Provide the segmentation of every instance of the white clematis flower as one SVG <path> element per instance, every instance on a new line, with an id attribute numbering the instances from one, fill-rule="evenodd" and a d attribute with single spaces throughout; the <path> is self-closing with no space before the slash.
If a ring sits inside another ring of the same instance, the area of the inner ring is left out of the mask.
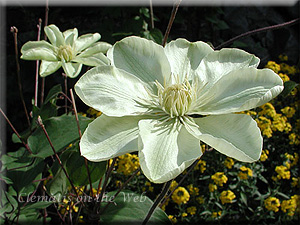
<path id="1" fill-rule="evenodd" d="M 67 77 L 75 78 L 80 72 L 83 64 L 89 66 L 109 65 L 110 63 L 106 56 L 104 55 L 111 46 L 111 45 L 105 42 L 97 42 L 101 37 L 99 33 L 87 34 L 78 37 L 78 31 L 76 28 L 68 30 L 62 33 L 56 25 L 49 25 L 44 28 L 45 33 L 51 43 L 44 41 L 30 41 L 24 44 L 21 49 L 22 54 L 21 58 L 25 60 L 42 60 L 39 73 L 43 77 L 51 74 L 58 70 L 62 66 Z"/>
<path id="2" fill-rule="evenodd" d="M 264 104 L 279 94 L 283 89 L 283 83 L 279 76 L 269 69 L 257 69 L 259 62 L 258 58 L 241 50 L 235 49 L 223 49 L 215 52 L 208 44 L 199 41 L 191 43 L 184 39 L 178 39 L 167 44 L 165 48 L 151 41 L 137 37 L 127 37 L 115 44 L 108 52 L 108 56 L 113 66 L 101 66 L 92 69 L 82 76 L 75 86 L 76 92 L 85 104 L 103 112 L 103 115 L 94 120 L 85 131 L 80 142 L 81 154 L 89 160 L 94 161 L 101 161 L 134 151 L 138 151 L 140 165 L 146 177 L 151 181 L 157 183 L 165 182 L 176 177 L 202 155 L 200 141 L 204 142 L 223 154 L 244 162 L 253 162 L 260 158 L 262 147 L 262 137 L 255 121 L 248 115 L 234 113 L 250 109 Z"/>

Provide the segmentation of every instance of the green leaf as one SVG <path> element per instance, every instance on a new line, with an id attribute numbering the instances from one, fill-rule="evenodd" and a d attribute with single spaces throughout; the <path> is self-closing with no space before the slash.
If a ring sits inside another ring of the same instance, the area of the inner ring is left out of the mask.
<path id="1" fill-rule="evenodd" d="M 142 223 L 146 216 L 153 203 L 149 198 L 144 195 L 144 193 L 139 195 L 129 191 L 122 191 L 113 201 L 114 203 L 110 204 L 104 213 L 100 218 L 100 223 L 107 224 L 124 224 L 129 225 Z M 171 224 L 171 223 L 167 215 L 160 208 L 156 208 L 149 221 L 149 224 Z M 115 192 L 109 192 L 102 200 L 104 206 L 104 202 L 112 201 L 111 196 L 113 196 Z"/>
<path id="2" fill-rule="evenodd" d="M 241 198 L 241 202 L 243 202 L 246 206 L 247 204 L 247 197 L 245 193 L 241 192 L 240 194 Z"/>
<path id="3" fill-rule="evenodd" d="M 89 183 L 86 166 L 85 165 L 85 159 L 80 155 L 79 150 L 77 151 L 72 150 L 70 151 L 63 152 L 69 155 L 67 160 L 66 163 L 66 169 L 69 175 L 71 180 L 74 184 L 75 185 L 79 186 L 83 186 L 89 184 Z M 107 161 L 99 162 L 94 162 L 88 161 L 88 167 L 92 183 L 100 179 L 104 174 L 106 170 Z"/>
<path id="4" fill-rule="evenodd" d="M 281 96 L 284 98 L 288 96 L 291 92 L 291 91 L 299 84 L 293 81 L 287 81 L 285 82 L 284 83 L 284 88 L 280 95 Z"/>
<path id="5" fill-rule="evenodd" d="M 58 94 L 60 94 L 62 91 L 61 85 L 59 84 L 54 86 L 53 86 L 48 93 L 47 97 L 45 99 L 44 104 L 48 103 L 49 101 L 54 99 L 57 98 Z"/>
<path id="6" fill-rule="evenodd" d="M 45 128 L 54 147 L 57 152 L 61 151 L 71 143 L 79 139 L 77 124 L 75 118 L 75 116 L 71 115 L 65 115 L 65 114 L 59 117 L 53 117 L 49 119 L 44 121 Z M 42 158 L 45 158 L 54 154 L 52 149 L 45 134 L 40 127 L 28 138 L 28 144 L 33 153 L 33 157 L 34 156 Z M 92 120 L 92 119 L 84 117 L 79 115 L 79 121 L 81 132 L 85 130 L 87 126 Z"/>

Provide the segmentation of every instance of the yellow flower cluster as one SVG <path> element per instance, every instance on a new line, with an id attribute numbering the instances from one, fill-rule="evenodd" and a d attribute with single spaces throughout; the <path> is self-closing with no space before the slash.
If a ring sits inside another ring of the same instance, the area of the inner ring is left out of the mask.
<path id="1" fill-rule="evenodd" d="M 267 66 L 266 64 L 265 68 L 268 68 L 272 70 L 276 73 L 278 73 L 281 69 L 280 65 L 273 61 L 268 61 Z"/>
<path id="2" fill-rule="evenodd" d="M 294 155 L 293 155 L 286 153 L 285 154 L 285 158 L 288 160 L 283 163 L 287 166 L 286 167 L 290 169 L 292 167 L 297 165 L 299 160 L 299 156 L 298 153 L 294 153 Z"/>
<path id="3" fill-rule="evenodd" d="M 92 108 L 89 108 L 86 112 L 89 117 L 95 118 L 99 117 L 102 113 L 101 112 L 96 110 Z"/>
<path id="4" fill-rule="evenodd" d="M 205 201 L 204 196 L 200 196 L 196 198 L 196 200 L 199 204 L 203 204 Z"/>
<path id="5" fill-rule="evenodd" d="M 280 200 L 275 197 L 271 197 L 271 196 L 266 199 L 264 201 L 265 208 L 270 211 L 278 212 L 279 210 L 280 204 Z"/>
<path id="6" fill-rule="evenodd" d="M 190 197 L 190 195 L 188 191 L 183 187 L 179 187 L 173 192 L 172 196 L 172 200 L 179 205 L 184 204 L 185 204 L 189 201 Z"/>
<path id="7" fill-rule="evenodd" d="M 296 111 L 295 108 L 291 107 L 287 107 L 289 106 L 286 107 L 282 109 L 281 110 L 282 114 L 283 112 L 287 118 L 289 118 L 293 117 Z"/>
<path id="8" fill-rule="evenodd" d="M 211 176 L 211 178 L 215 183 L 215 184 L 219 186 L 223 186 L 223 184 L 225 184 L 228 180 L 227 176 L 223 173 L 225 172 L 219 172 L 215 173 L 215 174 Z"/>
<path id="9" fill-rule="evenodd" d="M 147 181 L 146 180 L 145 185 L 147 187 L 143 187 L 142 190 L 143 192 L 148 191 L 153 192 L 154 190 L 154 188 L 151 184 L 151 182 Z"/>
<path id="10" fill-rule="evenodd" d="M 194 187 L 193 184 L 191 184 L 187 186 L 188 190 L 190 194 L 191 195 L 195 196 L 199 195 L 199 188 L 198 187 Z"/>
<path id="11" fill-rule="evenodd" d="M 117 172 L 125 175 L 129 175 L 133 173 L 134 171 L 138 169 L 140 165 L 139 166 L 139 161 L 138 156 L 133 154 L 128 153 L 124 155 L 118 157 L 117 162 Z"/>
<path id="12" fill-rule="evenodd" d="M 204 173 L 204 172 L 206 169 L 206 161 L 202 160 L 199 160 L 197 164 L 194 168 L 194 170 L 198 170 L 202 173 Z"/>
<path id="13" fill-rule="evenodd" d="M 195 215 L 197 211 L 197 208 L 194 206 L 189 207 L 187 209 L 187 213 L 191 215 Z"/>
<path id="14" fill-rule="evenodd" d="M 240 168 L 240 172 L 239 170 L 238 177 L 243 180 L 249 179 L 248 178 L 248 176 L 253 176 L 253 171 L 251 169 L 244 166 L 243 166 L 241 167 Z"/>
<path id="15" fill-rule="evenodd" d="M 280 69 L 282 72 L 290 75 L 294 75 L 299 72 L 299 68 L 298 70 L 296 66 L 289 66 L 288 64 L 284 63 L 280 63 Z"/>
<path id="16" fill-rule="evenodd" d="M 220 201 L 221 199 L 222 204 L 231 203 L 232 203 L 233 199 L 237 198 L 236 197 L 234 193 L 232 191 L 228 190 L 226 191 L 222 191 L 219 197 Z"/>
<path id="17" fill-rule="evenodd" d="M 300 135 L 295 133 L 291 133 L 290 135 L 289 133 L 289 140 L 290 140 L 289 144 L 292 145 L 299 145 L 300 143 Z"/>
<path id="18" fill-rule="evenodd" d="M 229 169 L 231 169 L 232 168 L 234 164 L 234 160 L 232 158 L 228 157 L 227 157 L 224 162 L 224 165 Z"/>
<path id="19" fill-rule="evenodd" d="M 285 179 L 290 179 L 290 172 L 286 166 L 282 165 L 278 166 L 276 166 L 275 170 L 277 173 L 276 179 L 275 177 L 274 180 Z"/>
<path id="20" fill-rule="evenodd" d="M 281 204 L 281 209 L 285 214 L 286 212 L 288 216 L 294 216 L 295 213 L 297 209 L 300 205 L 299 204 L 300 199 L 300 195 L 296 195 L 292 196 L 289 200 L 283 200 Z M 299 209 L 298 210 L 299 212 Z"/>
<path id="21" fill-rule="evenodd" d="M 259 112 L 258 113 L 258 117 L 255 119 L 264 136 L 268 137 L 268 138 L 272 137 L 272 135 L 274 131 L 285 132 L 287 133 L 291 131 L 292 127 L 291 125 L 288 121 L 288 117 L 284 115 L 277 113 L 274 107 L 271 103 L 266 103 L 260 107 L 261 111 Z M 283 109 L 283 113 L 289 115 L 287 116 L 292 116 L 294 109 L 291 107 L 287 107 Z"/>
<path id="22" fill-rule="evenodd" d="M 267 150 L 262 150 L 261 156 L 260 157 L 260 161 L 264 162 L 265 161 L 268 159 L 269 151 Z"/>
<path id="23" fill-rule="evenodd" d="M 213 191 L 217 190 L 217 185 L 216 185 L 212 183 L 210 183 L 208 188 L 209 188 L 210 193 L 211 192 L 215 192 Z"/>
<path id="24" fill-rule="evenodd" d="M 288 56 L 283 54 L 280 54 L 278 57 L 280 61 L 288 61 Z"/>

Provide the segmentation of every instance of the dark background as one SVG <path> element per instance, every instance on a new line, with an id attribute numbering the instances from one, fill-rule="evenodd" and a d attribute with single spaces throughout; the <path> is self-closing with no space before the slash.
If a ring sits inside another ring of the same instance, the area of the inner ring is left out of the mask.
<path id="1" fill-rule="evenodd" d="M 180 7 L 169 36 L 170 40 L 180 37 L 185 38 L 190 41 L 200 41 L 211 42 L 214 47 L 231 38 L 248 31 L 289 21 L 299 17 L 299 2 L 294 7 Z M 98 32 L 102 36 L 101 40 L 112 44 L 126 36 L 131 35 L 144 36 L 150 29 L 150 21 L 148 9 L 144 7 L 49 7 L 49 24 L 55 24 L 63 31 L 76 27 L 79 31 L 79 35 Z M 6 14 L 6 53 L 7 57 L 6 74 L 6 114 L 19 132 L 24 131 L 27 127 L 26 119 L 19 95 L 18 89 L 14 49 L 13 36 L 10 32 L 10 27 L 15 25 L 18 29 L 18 50 L 28 41 L 36 40 L 38 19 L 45 19 L 45 7 L 27 7 L 13 6 L 5 8 Z M 264 66 L 269 60 L 277 61 L 279 53 L 288 55 L 290 65 L 299 65 L 299 24 L 281 29 L 258 33 L 242 39 L 226 47 L 238 47 L 258 56 L 261 60 L 260 68 Z M 29 113 L 32 108 L 32 100 L 34 96 L 35 62 L 20 60 L 22 85 L 25 100 Z M 172 7 L 154 7 L 155 23 L 155 28 L 163 34 L 167 27 Z M 54 84 L 63 83 L 61 71 L 46 78 L 45 94 Z M 12 129 L 7 124 L 7 151 L 13 151 L 18 148 L 11 142 Z M 78 111 L 83 111 L 87 109 L 77 100 Z M 69 80 L 68 87 L 72 88 L 77 79 Z M 84 67 L 82 73 L 89 68 Z M 41 38 L 45 38 L 43 32 Z"/>

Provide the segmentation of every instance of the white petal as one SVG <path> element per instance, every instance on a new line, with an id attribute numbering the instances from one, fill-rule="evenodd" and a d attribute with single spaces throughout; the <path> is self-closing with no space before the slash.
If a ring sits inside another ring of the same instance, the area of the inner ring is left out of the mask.
<path id="1" fill-rule="evenodd" d="M 81 36 L 76 40 L 75 41 L 75 48 L 76 52 L 80 52 L 88 47 L 99 40 L 101 37 L 102 36 L 98 33 L 93 33 L 95 34 L 86 34 Z"/>
<path id="2" fill-rule="evenodd" d="M 102 53 L 101 52 L 99 53 L 84 57 L 81 56 L 81 54 L 75 57 L 72 61 L 80 63 L 88 66 L 92 66 L 109 65 L 110 63 L 109 59 Z"/>
<path id="3" fill-rule="evenodd" d="M 102 161 L 128 153 L 133 151 L 137 151 L 138 143 L 137 144 L 138 130 L 138 121 L 142 118 L 137 116 L 133 117 L 108 117 L 103 114 L 102 115 L 89 124 L 84 133 L 80 141 L 80 150 L 82 155 L 91 161 Z"/>
<path id="4" fill-rule="evenodd" d="M 283 89 L 283 83 L 280 77 L 270 69 L 265 69 L 259 70 L 255 68 L 245 68 L 243 69 L 236 70 L 223 77 L 209 89 L 204 93 L 199 93 L 199 98 L 197 101 L 198 107 L 195 107 L 194 112 L 204 115 L 223 114 L 234 112 L 238 112 L 251 109 L 262 105 L 278 95 Z"/>
<path id="5" fill-rule="evenodd" d="M 65 44 L 64 38 L 62 33 L 57 26 L 53 25 L 49 25 L 44 28 L 44 32 L 45 32 L 49 40 L 54 46 L 58 47 Z"/>
<path id="6" fill-rule="evenodd" d="M 78 32 L 77 28 L 73 28 L 75 29 L 70 29 L 63 32 L 64 40 L 65 38 L 65 43 L 71 46 L 73 46 L 74 42 L 78 37 Z"/>
<path id="7" fill-rule="evenodd" d="M 171 73 L 170 66 L 167 58 L 164 52 L 163 47 L 157 44 L 152 41 L 138 37 L 131 36 L 123 39 L 115 44 L 107 53 L 108 57 L 111 61 L 112 65 L 114 65 L 118 68 L 122 69 L 136 76 L 142 80 L 146 82 L 153 82 L 156 80 L 163 84 L 164 82 L 164 76 L 168 79 Z"/>
<path id="8" fill-rule="evenodd" d="M 164 49 L 171 66 L 171 70 L 174 75 L 179 75 L 182 83 L 186 76 L 189 78 L 192 74 L 192 70 L 196 70 L 202 60 L 205 56 L 214 51 L 209 45 L 205 43 L 200 41 L 192 43 L 184 39 L 180 38 L 176 40 L 169 42 Z"/>
<path id="9" fill-rule="evenodd" d="M 148 108 L 143 105 L 144 99 L 149 100 L 150 97 L 145 88 L 146 84 L 136 77 L 124 71 L 111 66 L 99 66 L 90 70 L 81 77 L 75 86 L 75 91 L 84 103 L 102 112 L 107 115 L 112 116 L 138 115 L 147 112 Z"/>
<path id="10" fill-rule="evenodd" d="M 206 87 L 208 89 L 216 82 L 222 77 L 234 70 L 242 68 L 254 67 L 255 69 L 258 65 L 260 60 L 255 56 L 244 51 L 239 49 L 233 49 L 235 48 L 227 49 L 226 48 L 219 51 L 215 51 L 207 55 L 201 62 L 197 70 L 198 75 L 204 84 L 207 84 Z"/>
<path id="11" fill-rule="evenodd" d="M 40 74 L 40 76 L 44 77 L 53 73 L 57 71 L 62 65 L 63 64 L 59 61 L 57 62 L 45 61 L 47 60 L 42 60 L 41 63 L 39 72 Z"/>
<path id="12" fill-rule="evenodd" d="M 256 122 L 248 115 L 238 114 L 230 114 L 226 115 L 209 116 L 202 118 L 193 118 L 199 127 L 198 129 L 202 134 L 198 138 L 218 151 L 228 156 L 244 162 L 253 162 L 259 159 L 261 153 L 263 141 L 260 130 L 257 126 Z"/>
<path id="13" fill-rule="evenodd" d="M 187 132 L 184 126 L 178 122 L 173 123 L 171 122 L 166 122 L 162 124 L 159 120 L 141 120 L 139 123 L 140 136 L 139 141 L 139 159 L 142 170 L 146 177 L 151 181 L 155 183 L 161 183 L 166 182 L 174 178 L 180 174 L 198 158 L 202 155 L 200 145 L 200 141 Z"/>
<path id="14" fill-rule="evenodd" d="M 62 66 L 64 70 L 64 71 L 68 77 L 72 78 L 77 77 L 81 70 L 82 66 L 83 65 L 79 63 L 75 63 L 69 62 L 68 63 L 62 62 Z"/>
<path id="15" fill-rule="evenodd" d="M 22 46 L 21 50 L 22 56 L 21 54 L 21 59 L 28 60 L 42 60 L 53 61 L 57 61 L 56 47 L 45 41 L 29 41 Z"/>
<path id="16" fill-rule="evenodd" d="M 97 42 L 95 43 L 86 49 L 82 52 L 80 54 L 81 57 L 86 57 L 99 53 L 106 53 L 112 46 L 111 44 L 104 42 Z"/>

